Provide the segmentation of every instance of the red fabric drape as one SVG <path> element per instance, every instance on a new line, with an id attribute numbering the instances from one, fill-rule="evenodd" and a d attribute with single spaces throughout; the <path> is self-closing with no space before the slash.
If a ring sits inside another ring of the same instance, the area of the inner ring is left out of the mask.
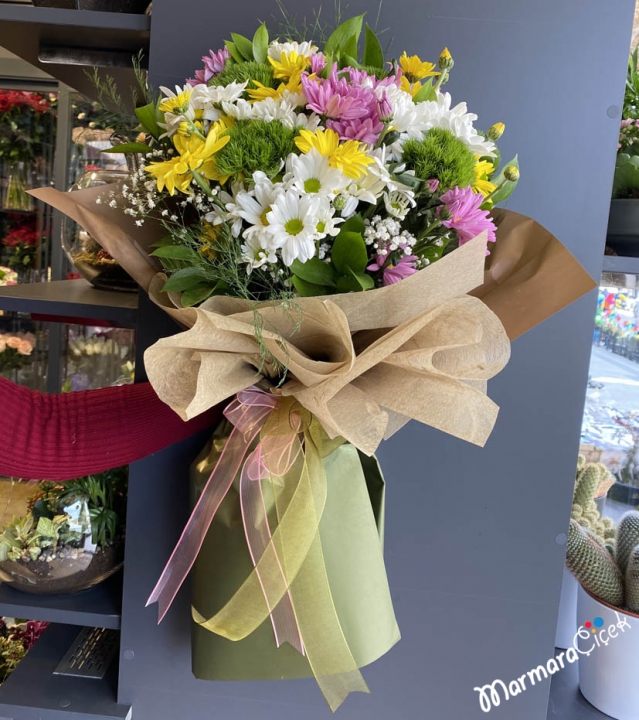
<path id="1" fill-rule="evenodd" d="M 0 378 L 0 475 L 30 479 L 66 480 L 124 465 L 147 456 L 214 424 L 221 416 L 221 409 L 214 409 L 186 424 L 171 409 L 158 398 L 149 382 L 57 395 L 40 394 Z"/>

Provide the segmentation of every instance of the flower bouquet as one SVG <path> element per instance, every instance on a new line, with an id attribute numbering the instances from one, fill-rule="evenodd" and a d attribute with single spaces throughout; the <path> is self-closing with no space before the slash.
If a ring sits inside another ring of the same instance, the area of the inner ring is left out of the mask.
<path id="1" fill-rule="evenodd" d="M 0 159 L 6 163 L 5 173 L 6 177 L 6 184 L 3 204 L 5 208 L 22 211 L 29 211 L 33 209 L 33 204 L 27 193 L 28 185 L 27 176 L 35 160 L 45 154 L 47 141 L 54 130 L 52 101 L 43 95 L 24 91 L 0 90 Z"/>
<path id="2" fill-rule="evenodd" d="M 233 33 L 223 49 L 205 56 L 193 79 L 136 110 L 144 139 L 113 149 L 143 155 L 142 167 L 121 184 L 65 194 L 47 188 L 33 193 L 76 219 L 186 330 L 156 343 L 144 354 L 147 373 L 159 396 L 185 420 L 226 401 L 225 420 L 193 466 L 193 513 L 151 597 L 163 617 L 188 573 L 193 569 L 194 673 L 207 679 L 270 679 L 314 675 L 333 711 L 351 691 L 369 691 L 359 669 L 384 654 L 399 638 L 382 557 L 384 481 L 373 455 L 379 443 L 413 419 L 482 446 L 495 425 L 498 408 L 487 396 L 487 382 L 509 361 L 509 342 L 595 286 L 593 281 L 555 238 L 529 218 L 495 208 L 511 194 L 519 177 L 518 159 L 502 164 L 496 144 L 505 127 L 497 122 L 485 134 L 475 128 L 476 117 L 444 91 L 454 60 L 446 49 L 436 65 L 406 54 L 387 63 L 375 33 L 357 16 L 342 23 L 320 47 L 303 38 L 271 41 L 264 23 L 251 39 Z"/>
<path id="3" fill-rule="evenodd" d="M 36 337 L 31 333 L 18 332 L 18 333 L 9 332 L 7 333 L 0 333 L 0 375 L 10 375 L 15 370 L 22 368 L 29 361 L 35 347 Z"/>
<path id="4" fill-rule="evenodd" d="M 2 240 L 1 244 L 10 250 L 11 254 L 8 261 L 10 267 L 16 269 L 17 271 L 24 272 L 34 267 L 36 260 L 36 256 L 40 239 L 40 234 L 37 229 L 35 220 L 31 218 L 26 219 L 16 218 Z"/>

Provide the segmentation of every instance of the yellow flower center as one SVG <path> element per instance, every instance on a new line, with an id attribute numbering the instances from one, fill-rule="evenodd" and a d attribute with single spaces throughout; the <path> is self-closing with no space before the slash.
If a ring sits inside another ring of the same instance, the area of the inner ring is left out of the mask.
<path id="1" fill-rule="evenodd" d="M 263 226 L 268 226 L 269 224 L 267 217 L 267 215 L 270 211 L 272 206 L 268 206 L 263 212 L 260 217 Z"/>
<path id="2" fill-rule="evenodd" d="M 320 181 L 316 178 L 308 178 L 304 183 L 304 188 L 307 193 L 316 193 L 320 191 L 321 185 Z"/>
<path id="3" fill-rule="evenodd" d="M 290 235 L 294 236 L 300 233 L 303 229 L 303 222 L 299 218 L 295 218 L 286 222 L 285 227 L 286 232 Z"/>
<path id="4" fill-rule="evenodd" d="M 316 227 L 316 228 L 319 233 L 323 233 L 325 232 L 326 224 L 324 221 L 319 221 Z"/>

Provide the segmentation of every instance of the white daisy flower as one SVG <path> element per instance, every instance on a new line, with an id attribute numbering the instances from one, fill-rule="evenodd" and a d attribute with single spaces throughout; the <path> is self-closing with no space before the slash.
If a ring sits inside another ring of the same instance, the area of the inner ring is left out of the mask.
<path id="1" fill-rule="evenodd" d="M 295 127 L 299 129 L 306 129 L 312 132 L 316 130 L 320 126 L 321 122 L 321 118 L 317 114 L 313 113 L 309 115 L 302 113 L 298 113 L 296 117 Z"/>
<path id="2" fill-rule="evenodd" d="M 320 196 L 332 196 L 346 187 L 349 180 L 339 168 L 332 167 L 329 163 L 328 158 L 319 154 L 314 148 L 304 155 L 289 154 L 287 161 L 287 172 L 283 179 L 284 183 L 296 188 L 300 194 L 316 194 Z"/>
<path id="3" fill-rule="evenodd" d="M 210 86 L 203 84 L 196 85 L 193 89 L 190 98 L 190 105 L 194 111 L 198 110 L 203 111 L 203 118 L 210 121 L 217 121 L 221 116 L 223 112 L 215 105 L 220 105 L 223 103 L 232 103 L 240 99 L 249 81 L 242 83 L 233 82 L 225 86 Z"/>
<path id="4" fill-rule="evenodd" d="M 316 227 L 316 233 L 318 238 L 323 238 L 327 236 L 335 236 L 340 232 L 339 224 L 345 220 L 339 217 L 335 217 L 335 209 L 328 200 L 328 198 L 319 198 L 317 210 L 317 217 L 318 221 Z"/>
<path id="5" fill-rule="evenodd" d="M 306 57 L 310 57 L 318 52 L 318 47 L 307 41 L 301 43 L 295 42 L 283 42 L 273 41 L 268 48 L 268 56 L 279 61 L 282 53 L 296 52 L 298 55 L 302 55 Z"/>
<path id="6" fill-rule="evenodd" d="M 359 203 L 359 199 L 348 192 L 342 192 L 334 201 L 334 206 L 339 213 L 341 217 L 345 219 L 350 217 L 355 214 Z"/>
<path id="7" fill-rule="evenodd" d="M 297 115 L 295 112 L 295 106 L 283 98 L 267 98 L 253 104 L 253 108 L 254 118 L 269 122 L 274 120 L 278 120 L 285 126 L 292 129 L 296 127 Z"/>
<path id="8" fill-rule="evenodd" d="M 268 216 L 277 197 L 283 193 L 283 187 L 281 183 L 273 184 L 264 173 L 257 171 L 253 176 L 255 183 L 253 190 L 249 192 L 241 190 L 236 196 L 237 214 L 251 225 L 244 231 L 243 236 L 247 238 L 268 228 L 270 223 Z"/>
<path id="9" fill-rule="evenodd" d="M 225 114 L 238 120 L 251 120 L 257 117 L 252 104 L 246 100 L 240 99 L 234 103 L 225 101 L 221 104 Z"/>
<path id="10" fill-rule="evenodd" d="M 267 231 L 271 234 L 274 246 L 281 250 L 282 261 L 289 267 L 295 259 L 305 262 L 314 256 L 316 250 L 315 243 L 318 220 L 319 199 L 314 196 L 307 195 L 300 197 L 296 191 L 291 189 L 278 195 L 266 217 L 268 221 Z"/>
<path id="11" fill-rule="evenodd" d="M 241 246 L 242 252 L 242 258 L 247 264 L 247 273 L 268 263 L 272 264 L 277 262 L 275 250 L 270 247 L 268 243 L 268 238 L 265 233 L 255 233 L 246 239 L 246 242 Z"/>
<path id="12" fill-rule="evenodd" d="M 417 115 L 417 106 L 414 102 L 411 95 L 395 85 L 391 85 L 384 88 L 387 98 L 393 109 L 393 118 L 391 124 L 391 129 L 401 133 L 410 131 L 414 126 Z"/>
<path id="13" fill-rule="evenodd" d="M 225 210 L 217 206 L 204 216 L 205 221 L 214 225 L 218 225 L 224 222 L 230 223 L 231 227 L 231 232 L 234 237 L 239 237 L 242 227 L 243 219 L 239 212 L 239 207 L 236 201 L 237 195 L 244 190 L 244 186 L 240 183 L 235 182 L 232 186 L 230 194 L 224 190 L 219 193 L 219 199 L 224 204 Z"/>
<path id="14" fill-rule="evenodd" d="M 405 218 L 411 208 L 415 207 L 416 203 L 411 194 L 407 194 L 399 191 L 393 191 L 383 193 L 384 204 L 387 211 L 392 217 L 402 220 Z"/>

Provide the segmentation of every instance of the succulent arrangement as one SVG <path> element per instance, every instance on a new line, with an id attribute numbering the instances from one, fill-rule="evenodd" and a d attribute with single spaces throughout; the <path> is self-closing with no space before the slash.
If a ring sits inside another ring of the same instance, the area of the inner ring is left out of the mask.
<path id="1" fill-rule="evenodd" d="M 122 521 L 126 496 L 126 468 L 120 468 L 97 475 L 93 475 L 70 481 L 63 484 L 42 483 L 38 493 L 29 502 L 29 512 L 24 516 L 13 520 L 0 535 L 0 563 L 7 560 L 20 561 L 50 560 L 56 557 L 66 557 L 75 558 L 87 549 L 85 539 L 90 536 L 91 550 L 109 547 L 118 541 L 122 533 Z"/>
<path id="2" fill-rule="evenodd" d="M 609 518 L 602 518 L 594 499 L 603 496 L 615 481 L 614 477 L 603 463 L 586 462 L 585 457 L 580 455 L 578 460 L 577 473 L 572 506 L 571 518 L 581 526 L 591 531 L 606 543 L 614 543 L 615 530 L 613 521 Z"/>
<path id="3" fill-rule="evenodd" d="M 571 519 L 567 546 L 566 565 L 580 583 L 584 589 L 600 600 L 618 608 L 624 608 L 635 613 L 639 613 L 639 511 L 629 511 L 621 520 L 616 530 L 615 542 L 606 542 L 592 530 L 579 524 L 576 520 Z"/>
<path id="4" fill-rule="evenodd" d="M 49 623 L 38 621 L 25 621 L 2 617 L 0 621 L 0 686 L 5 681 L 39 638 L 47 627 Z"/>

